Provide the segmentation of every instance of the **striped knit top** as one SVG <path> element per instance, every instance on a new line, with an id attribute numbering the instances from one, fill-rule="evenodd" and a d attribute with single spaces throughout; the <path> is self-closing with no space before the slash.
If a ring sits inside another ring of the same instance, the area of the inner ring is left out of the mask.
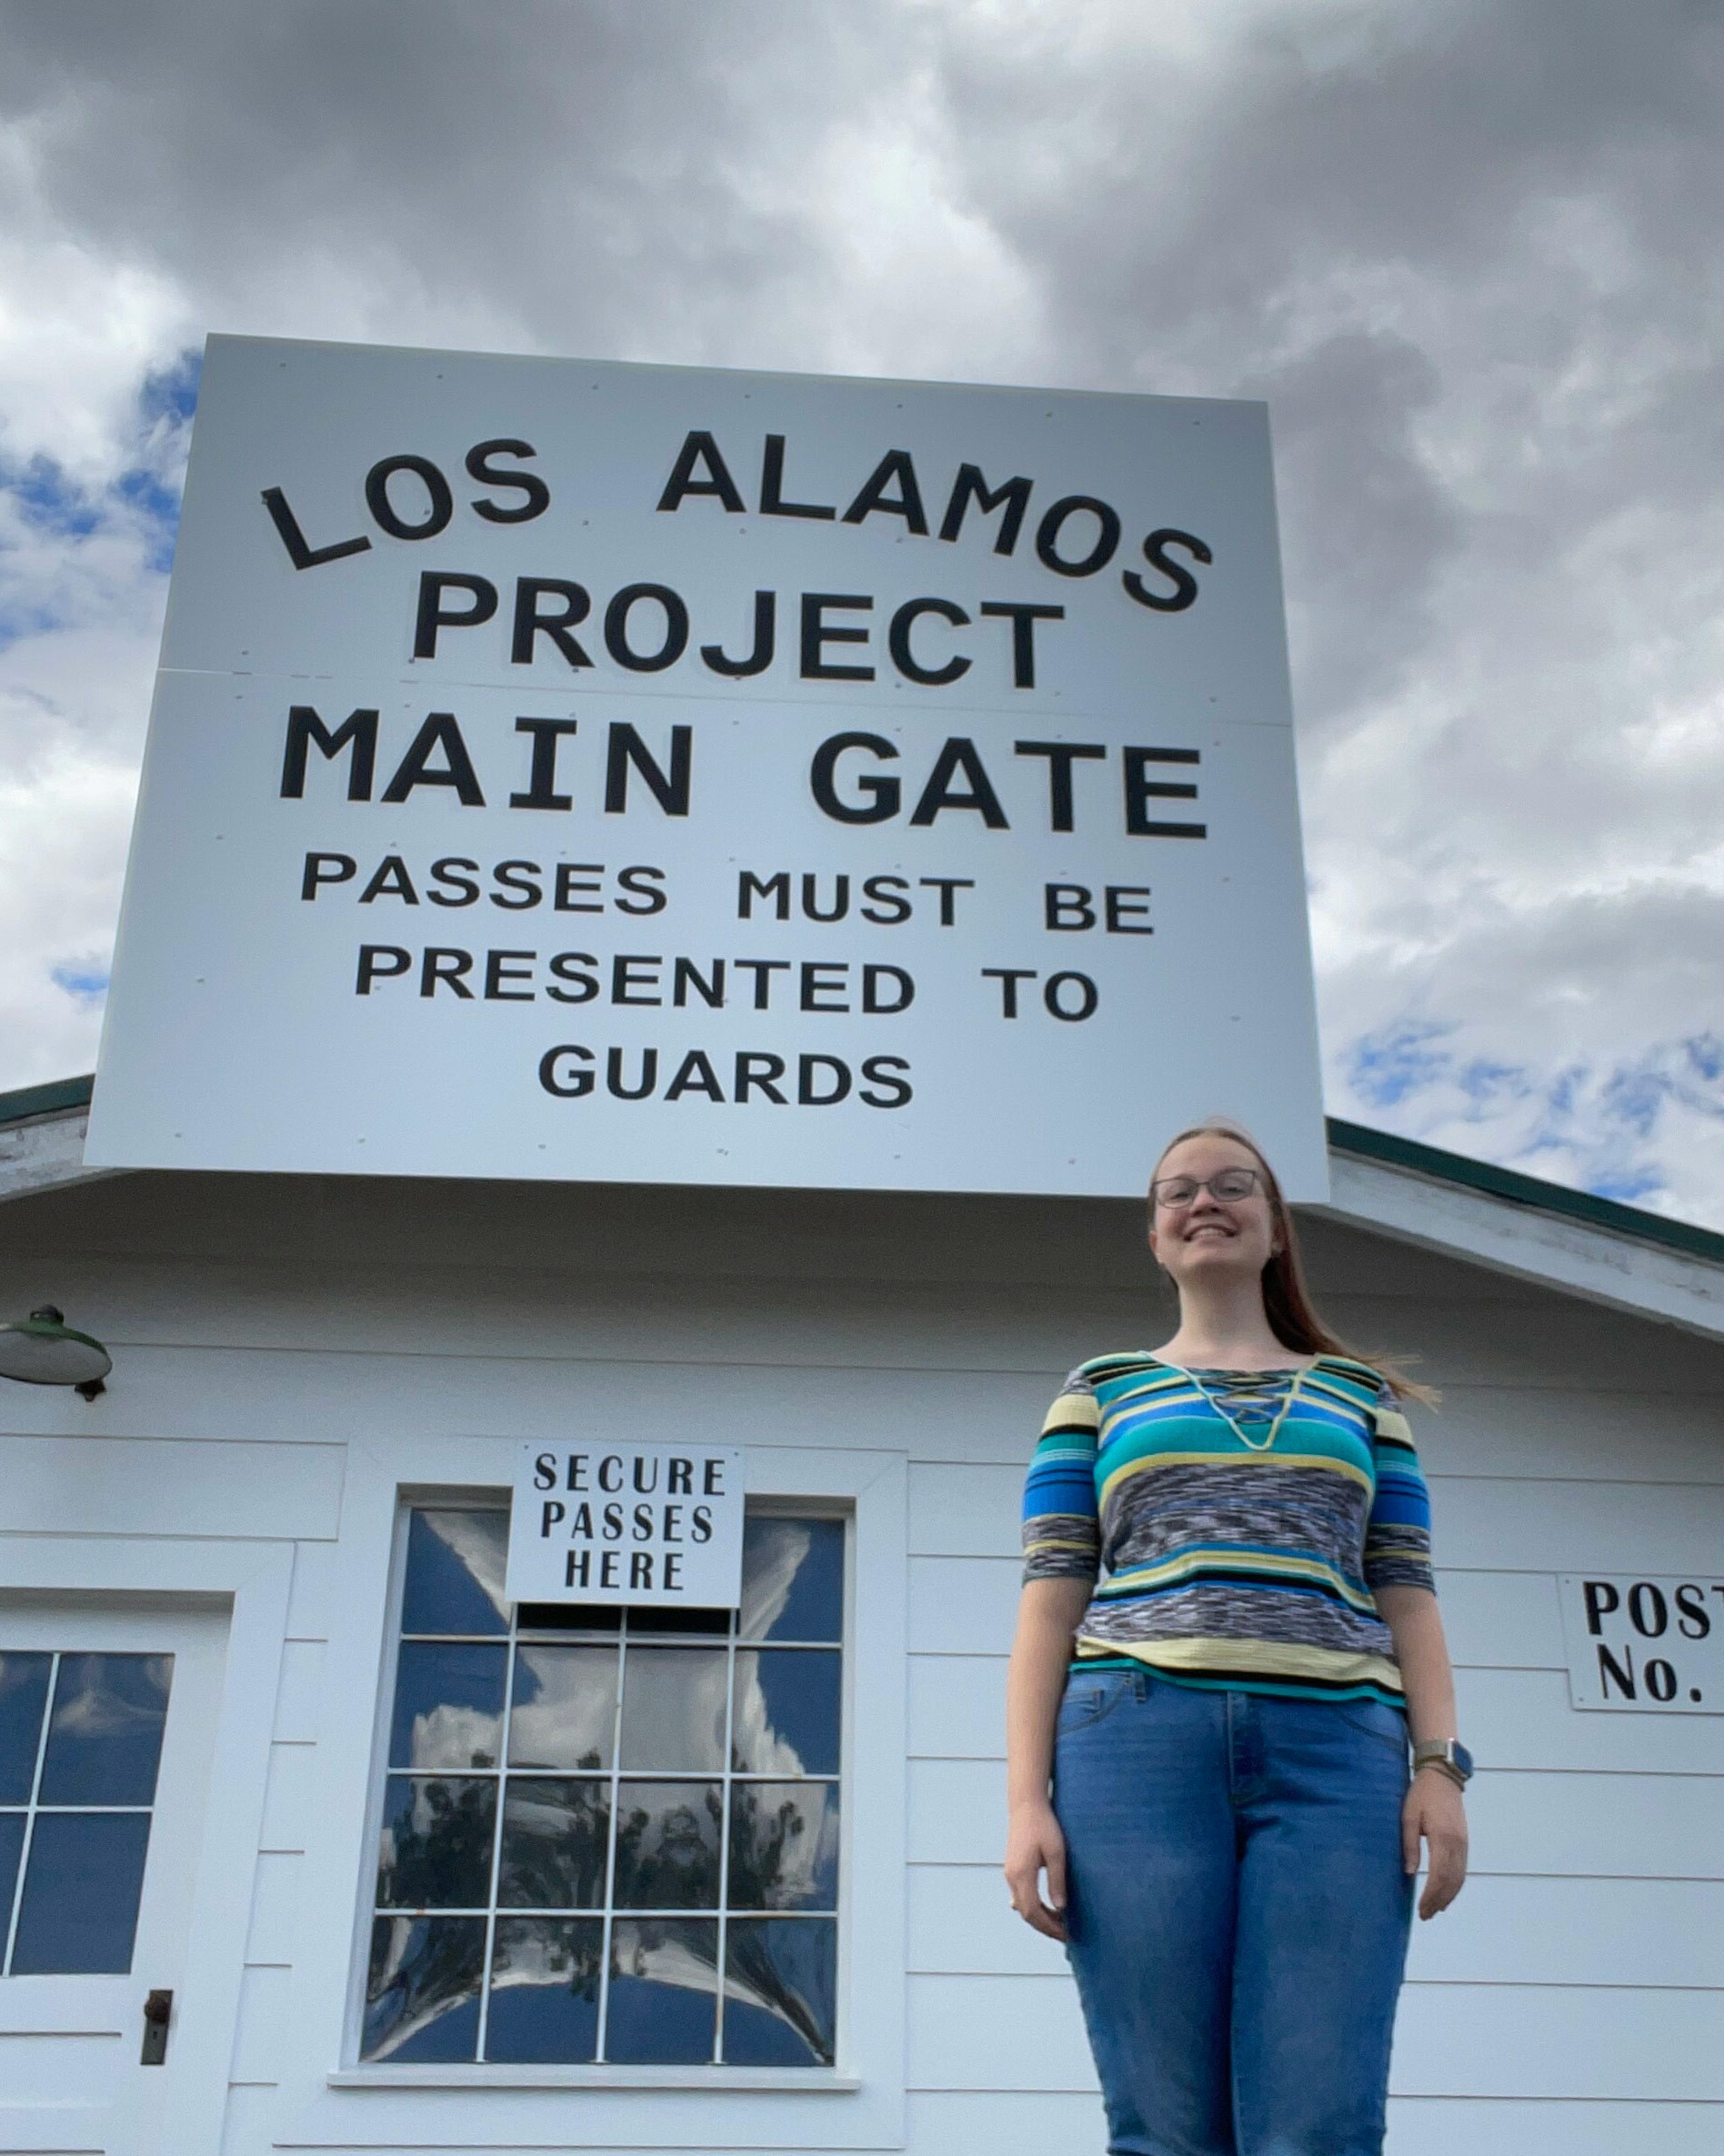
<path id="1" fill-rule="evenodd" d="M 1098 1582 L 1077 1631 L 1077 1660 L 1139 1661 L 1182 1684 L 1316 1698 L 1375 1698 L 1404 1703 L 1389 1630 L 1375 1608 L 1374 1589 L 1399 1584 L 1432 1589 L 1428 1497 L 1407 1423 L 1386 1383 L 1364 1363 L 1325 1354 L 1301 1373 L 1188 1371 L 1137 1350 L 1099 1356 L 1078 1366 L 1050 1409 L 1027 1477 L 1024 1508 L 1025 1579 L 1067 1577 Z"/>

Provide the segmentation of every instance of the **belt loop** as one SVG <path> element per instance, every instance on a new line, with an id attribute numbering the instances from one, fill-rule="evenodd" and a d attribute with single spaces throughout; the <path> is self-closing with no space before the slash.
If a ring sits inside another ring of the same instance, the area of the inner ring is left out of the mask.
<path id="1" fill-rule="evenodd" d="M 1148 1695 L 1148 1680 L 1145 1673 L 1141 1670 L 1132 1672 L 1131 1681 L 1135 1701 L 1140 1705 L 1146 1701 Z"/>

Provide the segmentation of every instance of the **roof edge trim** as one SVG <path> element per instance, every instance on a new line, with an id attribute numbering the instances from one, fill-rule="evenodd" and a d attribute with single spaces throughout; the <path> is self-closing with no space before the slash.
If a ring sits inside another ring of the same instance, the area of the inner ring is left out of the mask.
<path id="1" fill-rule="evenodd" d="M 86 1075 L 0 1093 L 0 1126 L 18 1123 L 39 1117 L 74 1112 L 87 1108 L 92 1101 L 94 1076 Z"/>
<path id="2" fill-rule="evenodd" d="M 1658 1245 L 1724 1266 L 1724 1236 L 1699 1227 L 1338 1118 L 1327 1118 L 1328 1142 L 1335 1151 L 1395 1168 L 1563 1218 L 1638 1241 Z"/>

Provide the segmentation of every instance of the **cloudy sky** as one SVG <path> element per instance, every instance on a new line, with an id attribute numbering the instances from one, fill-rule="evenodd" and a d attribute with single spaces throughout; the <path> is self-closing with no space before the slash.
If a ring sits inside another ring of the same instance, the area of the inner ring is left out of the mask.
<path id="1" fill-rule="evenodd" d="M 1329 1111 L 1724 1228 L 1724 7 L 1716 0 L 6 0 L 0 11 L 0 1089 L 92 1068 L 202 339 L 206 330 L 1268 398 L 1275 429 Z"/>

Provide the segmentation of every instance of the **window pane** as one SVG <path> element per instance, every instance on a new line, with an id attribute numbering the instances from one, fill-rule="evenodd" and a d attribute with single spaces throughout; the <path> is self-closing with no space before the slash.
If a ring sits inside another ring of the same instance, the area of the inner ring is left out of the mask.
<path id="1" fill-rule="evenodd" d="M 73 1805 L 148 1805 L 153 1801 L 173 1665 L 171 1655 L 82 1653 L 61 1656 L 50 1719 L 38 1802 Z"/>
<path id="2" fill-rule="evenodd" d="M 834 2061 L 836 2021 L 836 1926 L 828 1920 L 734 1919 L 727 1927 L 724 2021 L 724 2056 L 726 2064 L 761 2066 L 827 2066 Z"/>
<path id="3" fill-rule="evenodd" d="M 13 1973 L 129 1973 L 150 1826 L 147 1813 L 37 1814 L 31 1840 L 12 1962 Z"/>
<path id="4" fill-rule="evenodd" d="M 25 1819 L 22 1812 L 0 1813 L 0 1953 L 4 1952 L 4 1939 L 9 1930 L 13 1898 L 23 1844 Z"/>
<path id="5" fill-rule="evenodd" d="M 730 1632 L 732 1613 L 728 1609 L 687 1608 L 661 1605 L 638 1605 L 629 1608 L 629 1637 L 699 1634 L 725 1638 Z"/>
<path id="6" fill-rule="evenodd" d="M 497 1764 L 507 1650 L 501 1646 L 405 1644 L 399 1650 L 390 1762 L 393 1767 L 445 1768 L 494 1767 Z"/>
<path id="7" fill-rule="evenodd" d="M 402 1620 L 403 1633 L 500 1634 L 507 1630 L 507 1606 L 503 1593 L 509 1515 L 502 1510 L 415 1510 L 410 1516 Z"/>
<path id="8" fill-rule="evenodd" d="M 712 2061 L 714 2047 L 717 1987 L 717 1925 L 709 1921 L 636 1920 L 613 1923 L 606 2056 L 608 2061 L 623 2063 L 699 2063 Z"/>
<path id="9" fill-rule="evenodd" d="M 603 1945 L 602 1921 L 514 1917 L 497 1920 L 486 2038 L 486 2060 L 509 2062 L 586 2062 L 596 2057 Z"/>
<path id="10" fill-rule="evenodd" d="M 374 1921 L 361 2053 L 364 2060 L 450 2063 L 476 2058 L 485 1923 L 481 1918 L 378 1918 Z"/>
<path id="11" fill-rule="evenodd" d="M 29 1800 L 34 1780 L 51 1662 L 48 1653 L 7 1652 L 0 1655 L 0 1803 L 25 1804 Z"/>
<path id="12" fill-rule="evenodd" d="M 835 1910 L 837 1905 L 839 1809 L 838 1790 L 835 1784 L 810 1782 L 770 1783 L 745 1782 L 731 1785 L 731 1839 L 727 1879 L 727 1900 L 730 1909 L 793 1910 Z"/>
<path id="13" fill-rule="evenodd" d="M 720 1796 L 718 1783 L 681 1782 L 623 1782 L 619 1788 L 613 1906 L 634 1909 L 712 1908 L 717 1905 Z"/>
<path id="14" fill-rule="evenodd" d="M 608 1782 L 511 1777 L 506 1793 L 498 1899 L 501 1905 L 520 1908 L 603 1909 L 610 1818 L 610 1790 Z"/>
<path id="15" fill-rule="evenodd" d="M 488 1898 L 495 1826 L 496 1784 L 493 1780 L 392 1776 L 387 1779 L 380 1843 L 377 1900 L 381 1906 L 398 1908 L 473 1908 L 485 1906 Z"/>
<path id="16" fill-rule="evenodd" d="M 732 1736 L 733 1765 L 736 1771 L 770 1774 L 837 1773 L 839 1762 L 840 1653 L 815 1649 L 737 1651 Z"/>
<path id="17" fill-rule="evenodd" d="M 726 1655 L 721 1649 L 630 1648 L 624 1665 L 620 1757 L 621 1768 L 665 1772 L 714 1770 L 722 1768 L 726 1671 Z"/>
<path id="18" fill-rule="evenodd" d="M 777 1639 L 837 1642 L 842 1636 L 845 1524 L 837 1519 L 797 1519 L 755 1517 L 746 1520 L 739 1633 L 744 1640 Z"/>
<path id="19" fill-rule="evenodd" d="M 606 1770 L 611 1767 L 619 1655 L 615 1647 L 521 1646 L 516 1651 L 509 1742 L 509 1763 L 514 1766 Z"/>
<path id="20" fill-rule="evenodd" d="M 590 1605 L 523 1603 L 516 1607 L 516 1630 L 521 1634 L 546 1631 L 561 1633 L 618 1632 L 622 1624 L 620 1608 Z"/>

